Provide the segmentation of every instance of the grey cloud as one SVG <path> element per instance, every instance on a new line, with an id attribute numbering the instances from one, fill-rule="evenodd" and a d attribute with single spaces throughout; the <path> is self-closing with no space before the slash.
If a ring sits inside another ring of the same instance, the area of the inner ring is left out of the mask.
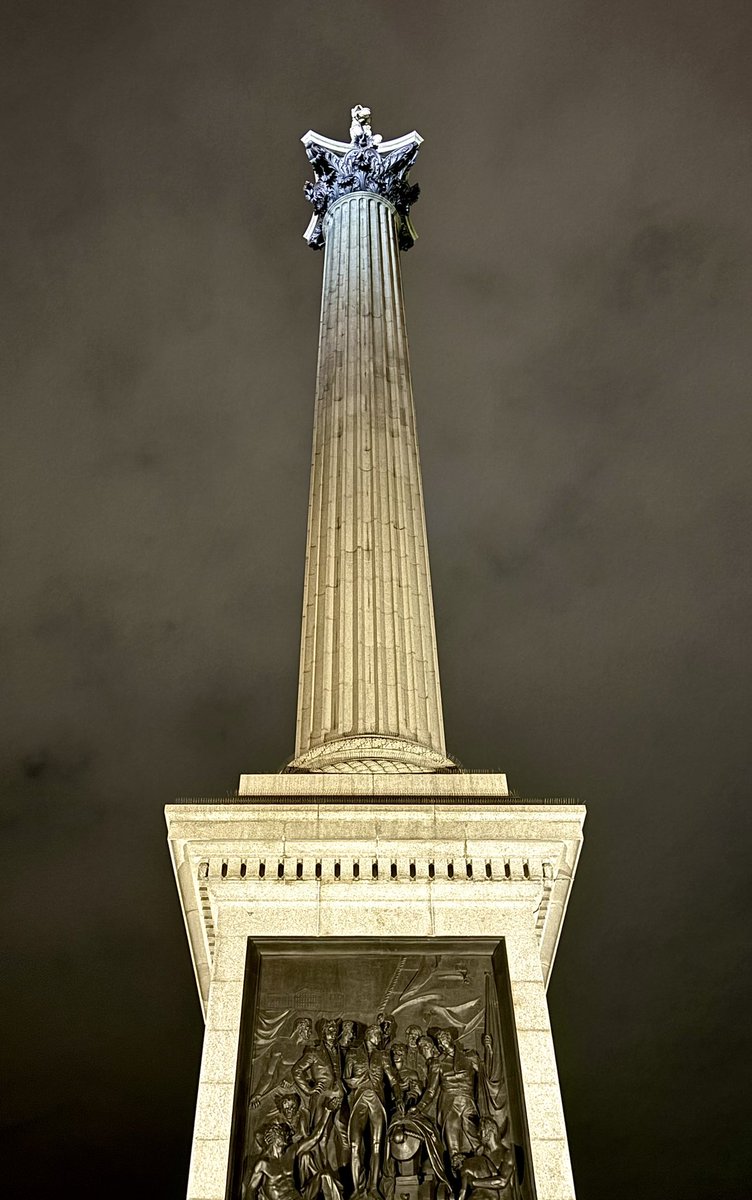
<path id="1" fill-rule="evenodd" d="M 78 1191 L 131 1195 L 145 1180 L 165 1198 L 184 1193 L 201 1024 L 164 838 L 161 806 L 174 796 L 231 792 L 242 770 L 276 770 L 292 751 L 321 260 L 305 248 L 303 131 L 345 135 L 351 103 L 369 102 L 385 137 L 416 126 L 426 139 L 414 176 L 424 189 L 414 214 L 421 240 L 402 261 L 427 505 L 448 745 L 468 766 L 504 768 L 520 794 L 580 793 L 590 804 L 588 838 L 553 979 L 551 1004 L 579 1197 L 661 1196 L 745 1197 L 750 1173 L 742 1096 L 744 946 L 742 941 L 749 765 L 750 320 L 749 5 L 735 1 L 430 4 L 226 6 L 79 3 L 10 5 L 5 54 L 4 422 L 2 443 L 3 681 L 0 740 L 7 811 L 7 1012 L 25 1036 L 6 1071 L 10 1136 L 4 1183 L 32 1198 L 73 1180 Z"/>

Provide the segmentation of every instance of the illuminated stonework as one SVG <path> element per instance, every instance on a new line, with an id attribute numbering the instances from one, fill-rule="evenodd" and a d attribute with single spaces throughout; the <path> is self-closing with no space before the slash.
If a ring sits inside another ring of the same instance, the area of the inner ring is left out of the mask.
<path id="1" fill-rule="evenodd" d="M 170 847 L 206 1025 L 188 1190 L 190 1200 L 574 1200 L 574 1190 L 545 994 L 582 843 L 583 807 L 570 800 L 522 800 L 509 794 L 505 774 L 464 771 L 446 754 L 421 482 L 400 278 L 399 250 L 415 240 L 408 210 L 418 194 L 407 178 L 421 140 L 416 133 L 386 144 L 371 131 L 369 110 L 355 106 L 349 145 L 310 133 L 303 139 L 316 176 L 306 191 L 315 209 L 307 240 L 325 250 L 308 531 L 295 754 L 282 773 L 243 776 L 236 797 L 178 802 L 166 809 Z"/>

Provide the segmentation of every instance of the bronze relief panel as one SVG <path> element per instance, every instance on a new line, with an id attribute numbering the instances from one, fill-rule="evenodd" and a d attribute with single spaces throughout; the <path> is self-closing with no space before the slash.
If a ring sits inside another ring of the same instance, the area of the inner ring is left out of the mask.
<path id="1" fill-rule="evenodd" d="M 525 1168 L 528 1152 L 503 944 L 480 939 L 413 941 L 263 939 L 249 944 L 229 1191 L 230 1200 L 527 1200 L 535 1194 Z"/>

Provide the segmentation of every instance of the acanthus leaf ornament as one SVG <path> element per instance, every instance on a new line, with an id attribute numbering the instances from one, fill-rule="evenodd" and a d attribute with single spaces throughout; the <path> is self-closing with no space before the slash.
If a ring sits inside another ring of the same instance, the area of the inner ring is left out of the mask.
<path id="1" fill-rule="evenodd" d="M 312 249 L 321 249 L 325 240 L 324 217 L 336 200 L 349 194 L 363 192 L 380 195 L 392 205 L 398 215 L 398 243 L 401 250 L 410 250 L 417 237 L 410 218 L 410 209 L 417 200 L 420 190 L 418 184 L 409 184 L 408 175 L 415 162 L 422 139 L 415 131 L 387 143 L 371 131 L 370 110 L 358 104 L 352 111 L 351 140 L 349 144 L 336 142 L 310 131 L 302 139 L 314 173 L 314 182 L 306 182 L 304 191 L 315 212 L 304 236 Z"/>

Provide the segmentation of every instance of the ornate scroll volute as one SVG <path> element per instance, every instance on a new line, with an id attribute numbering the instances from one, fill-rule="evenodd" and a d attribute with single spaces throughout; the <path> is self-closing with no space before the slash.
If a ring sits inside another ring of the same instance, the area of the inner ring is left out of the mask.
<path id="1" fill-rule="evenodd" d="M 310 131 L 301 139 L 314 172 L 314 182 L 305 182 L 305 194 L 315 211 L 304 236 L 310 247 L 319 250 L 325 242 L 324 218 L 331 205 L 342 196 L 357 192 L 370 192 L 384 197 L 394 208 L 398 218 L 398 244 L 402 250 L 410 250 L 417 237 L 410 218 L 410 209 L 419 197 L 419 185 L 408 183 L 409 172 L 417 157 L 422 138 L 414 131 L 390 142 L 383 142 L 381 136 L 372 132 L 369 109 L 358 105 L 352 109 L 351 140 L 349 144 L 337 142 Z"/>

